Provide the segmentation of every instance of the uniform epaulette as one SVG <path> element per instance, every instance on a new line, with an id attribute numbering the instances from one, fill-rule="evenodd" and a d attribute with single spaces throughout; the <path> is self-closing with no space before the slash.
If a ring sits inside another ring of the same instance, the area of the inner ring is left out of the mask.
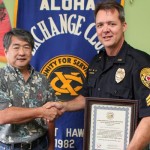
<path id="1" fill-rule="evenodd" d="M 150 66 L 150 55 L 145 52 L 134 48 L 135 49 L 129 49 L 128 51 L 128 55 L 131 55 L 135 60 L 141 64 L 149 63 Z"/>

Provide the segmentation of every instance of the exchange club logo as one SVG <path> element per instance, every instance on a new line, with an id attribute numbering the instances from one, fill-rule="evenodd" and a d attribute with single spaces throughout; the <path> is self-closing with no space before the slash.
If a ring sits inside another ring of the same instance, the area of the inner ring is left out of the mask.
<path id="1" fill-rule="evenodd" d="M 41 72 L 42 74 L 46 75 L 47 78 L 50 79 L 50 83 L 52 87 L 55 91 L 56 96 L 60 99 L 63 100 L 69 100 L 75 97 L 80 94 L 84 80 L 86 76 L 86 73 L 88 66 L 87 62 L 86 62 L 80 58 L 72 55 L 60 55 L 51 59 L 42 67 Z"/>

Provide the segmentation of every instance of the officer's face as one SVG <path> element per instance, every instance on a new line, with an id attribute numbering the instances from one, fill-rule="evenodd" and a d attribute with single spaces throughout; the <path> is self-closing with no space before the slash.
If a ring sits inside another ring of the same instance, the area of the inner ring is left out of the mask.
<path id="1" fill-rule="evenodd" d="M 106 50 L 106 53 L 108 50 L 110 54 L 110 50 L 111 52 L 111 54 L 109 55 L 111 55 L 115 56 L 119 48 L 121 47 L 124 40 L 124 33 L 126 29 L 126 25 L 127 26 L 125 22 L 123 24 L 119 19 L 119 14 L 117 10 L 115 9 L 113 10 L 101 10 L 97 13 L 96 18 L 96 29 L 98 37 L 100 41 L 104 46 Z"/>
<path id="2" fill-rule="evenodd" d="M 27 69 L 27 68 L 32 56 L 32 50 L 31 46 L 27 42 L 20 39 L 14 36 L 13 36 L 11 40 L 11 43 L 8 49 L 6 51 L 5 49 L 5 54 L 8 62 L 10 65 L 19 69 Z"/>

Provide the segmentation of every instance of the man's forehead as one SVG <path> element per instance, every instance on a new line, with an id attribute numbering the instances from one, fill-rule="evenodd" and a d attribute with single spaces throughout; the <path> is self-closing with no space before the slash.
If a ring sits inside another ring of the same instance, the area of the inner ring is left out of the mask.
<path id="1" fill-rule="evenodd" d="M 106 10 L 100 10 L 97 14 L 96 18 L 96 22 L 102 22 L 100 21 L 104 22 L 102 21 L 108 21 L 110 18 L 112 21 L 117 19 L 118 21 L 119 19 L 119 14 L 117 10 L 115 9 L 108 9 Z"/>
<path id="2" fill-rule="evenodd" d="M 119 17 L 119 13 L 117 9 L 113 8 L 114 9 L 109 9 L 99 10 L 98 14 L 99 12 L 99 14 L 103 13 L 107 15 L 113 14 L 117 14 Z"/>
<path id="3" fill-rule="evenodd" d="M 13 36 L 11 40 L 11 44 L 14 44 L 12 45 L 17 44 L 19 45 L 21 43 L 25 44 L 30 45 L 28 42 L 21 38 L 14 36 Z"/>

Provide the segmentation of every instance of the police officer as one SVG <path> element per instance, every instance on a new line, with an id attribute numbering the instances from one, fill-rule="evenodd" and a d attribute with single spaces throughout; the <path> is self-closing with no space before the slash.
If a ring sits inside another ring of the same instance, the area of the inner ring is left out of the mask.
<path id="1" fill-rule="evenodd" d="M 96 29 L 98 37 L 100 41 L 104 46 L 104 50 L 102 50 L 95 56 L 91 62 L 87 71 L 87 76 L 83 86 L 83 93 L 77 97 L 73 100 L 61 103 L 55 103 L 56 107 L 62 107 L 62 112 L 69 111 L 73 111 L 78 110 L 84 108 L 85 104 L 85 97 L 96 97 L 109 98 L 126 99 L 139 100 L 139 119 L 141 120 L 129 145 L 127 150 L 141 150 L 149 143 L 150 139 L 150 134 L 146 134 L 150 131 L 150 86 L 150 55 L 143 52 L 132 47 L 125 41 L 124 34 L 127 28 L 127 24 L 125 21 L 124 9 L 120 4 L 115 1 L 110 0 L 106 0 L 97 5 L 95 12 Z"/>

